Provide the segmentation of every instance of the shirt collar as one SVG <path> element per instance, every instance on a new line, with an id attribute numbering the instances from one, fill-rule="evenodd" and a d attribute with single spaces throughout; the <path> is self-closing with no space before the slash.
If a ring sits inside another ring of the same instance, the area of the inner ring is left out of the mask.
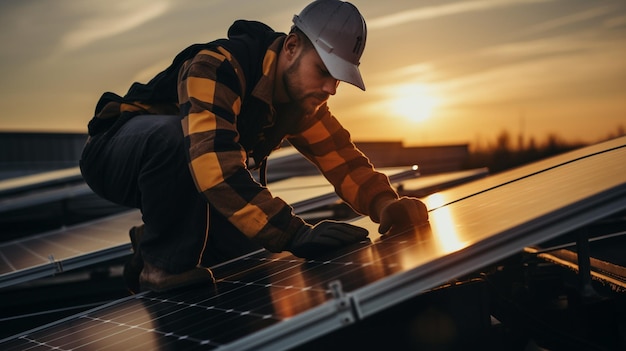
<path id="1" fill-rule="evenodd" d="M 264 57 L 262 65 L 262 75 L 261 77 L 252 91 L 251 95 L 261 100 L 270 106 L 273 104 L 273 95 L 276 67 L 277 69 L 278 55 L 283 43 L 285 37 L 283 36 L 276 39 L 268 48 Z"/>

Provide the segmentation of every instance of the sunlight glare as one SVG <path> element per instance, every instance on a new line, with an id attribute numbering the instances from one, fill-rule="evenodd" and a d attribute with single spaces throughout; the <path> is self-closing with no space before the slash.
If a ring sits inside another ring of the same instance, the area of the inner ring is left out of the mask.
<path id="1" fill-rule="evenodd" d="M 420 83 L 415 84 L 407 84 L 401 85 L 393 89 L 393 96 L 390 102 L 392 111 L 412 122 L 421 122 L 431 118 L 436 107 L 440 104 L 440 100 L 434 92 L 432 88 L 427 85 Z"/>
<path id="2" fill-rule="evenodd" d="M 442 206 L 447 201 L 440 193 L 435 193 L 428 196 L 425 201 L 430 211 L 429 215 L 431 227 L 436 234 L 435 239 L 438 246 L 447 253 L 456 251 L 464 247 L 465 245 L 461 240 L 456 227 L 454 217 L 448 206 Z"/>

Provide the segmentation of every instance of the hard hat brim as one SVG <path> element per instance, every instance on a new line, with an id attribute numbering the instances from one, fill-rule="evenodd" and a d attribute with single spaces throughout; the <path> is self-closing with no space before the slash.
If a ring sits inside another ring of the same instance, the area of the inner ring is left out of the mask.
<path id="1" fill-rule="evenodd" d="M 336 55 L 328 53 L 322 48 L 318 47 L 317 42 L 312 42 L 318 54 L 325 65 L 329 72 L 335 79 L 346 82 L 355 86 L 364 91 L 366 90 L 360 71 L 357 65 L 347 61 Z"/>

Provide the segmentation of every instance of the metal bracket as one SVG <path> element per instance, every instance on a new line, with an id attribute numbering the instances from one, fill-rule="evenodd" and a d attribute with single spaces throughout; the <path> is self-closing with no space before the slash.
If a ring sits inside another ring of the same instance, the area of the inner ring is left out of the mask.
<path id="1" fill-rule="evenodd" d="M 588 228 L 584 227 L 577 231 L 576 242 L 579 277 L 579 286 L 581 295 L 585 298 L 597 297 L 599 295 L 592 286 L 591 267 L 590 258 L 589 237 Z"/>
<path id="2" fill-rule="evenodd" d="M 355 312 L 354 303 L 353 299 L 343 291 L 342 285 L 339 280 L 334 280 L 329 283 L 328 286 L 333 297 L 335 301 L 335 305 L 337 313 L 339 320 L 342 325 L 346 325 L 354 323 L 357 319 Z"/>
<path id="3" fill-rule="evenodd" d="M 62 273 L 63 271 L 63 266 L 61 261 L 56 261 L 53 254 L 50 254 L 48 257 L 51 264 L 55 267 L 56 273 Z"/>

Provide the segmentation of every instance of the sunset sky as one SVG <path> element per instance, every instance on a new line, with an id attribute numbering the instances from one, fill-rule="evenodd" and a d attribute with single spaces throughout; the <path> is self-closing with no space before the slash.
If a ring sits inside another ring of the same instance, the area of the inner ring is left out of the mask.
<path id="1" fill-rule="evenodd" d="M 367 89 L 366 93 L 344 82 L 329 103 L 331 110 L 351 132 L 355 140 L 402 140 L 408 144 L 481 143 L 492 140 L 503 131 L 541 140 L 551 133 L 568 140 L 593 142 L 626 127 L 626 0 L 481 0 L 455 1 L 433 0 L 353 0 L 367 21 L 368 35 L 361 67 Z M 236 19 L 260 20 L 278 31 L 289 31 L 292 17 L 310 1 L 282 0 L 153 0 L 95 1 L 73 0 L 0 1 L 0 131 L 19 131 L 84 132 L 101 92 L 110 91 L 123 95 L 134 80 L 144 82 L 169 65 L 174 55 L 188 45 L 224 37 L 228 26 Z"/>

